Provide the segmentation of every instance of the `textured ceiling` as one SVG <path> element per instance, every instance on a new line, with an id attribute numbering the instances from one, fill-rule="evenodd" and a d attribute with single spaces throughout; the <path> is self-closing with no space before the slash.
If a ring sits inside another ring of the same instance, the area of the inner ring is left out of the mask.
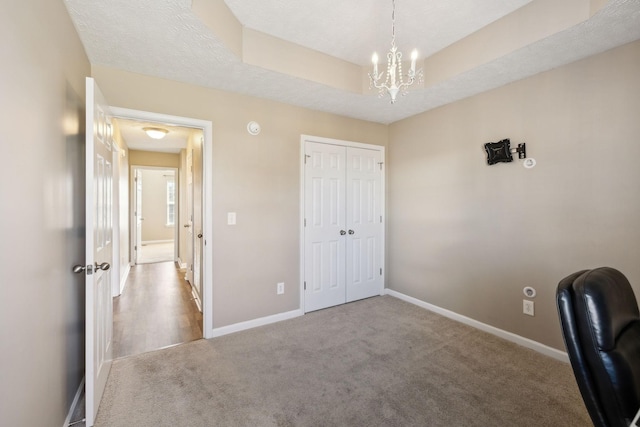
<path id="1" fill-rule="evenodd" d="M 390 123 L 419 113 L 606 50 L 640 38 L 640 0 L 611 0 L 591 18 L 538 39 L 420 89 L 414 90 L 393 105 L 373 94 L 350 92 L 309 80 L 245 63 L 191 10 L 191 0 L 65 0 L 91 63 L 193 84 L 236 92 L 345 116 L 383 123 Z M 348 1 L 340 0 L 226 0 L 226 4 L 244 26 L 363 66 L 368 63 L 372 51 L 386 52 L 390 42 L 391 1 L 371 0 Z M 522 7 L 538 3 L 555 4 L 547 0 L 396 0 L 396 34 L 398 47 L 407 52 L 417 46 L 423 58 L 450 49 L 452 44 Z M 544 28 L 553 16 L 534 16 Z M 583 7 L 589 1 L 569 0 Z"/>
<path id="2" fill-rule="evenodd" d="M 373 51 L 386 52 L 390 48 L 392 4 L 391 0 L 362 0 L 356 1 L 334 0 L 263 0 L 259 1 L 225 0 L 226 4 L 244 26 L 296 43 L 359 65 L 369 65 Z M 399 47 L 409 51 L 416 47 L 422 56 L 428 56 L 523 6 L 533 0 L 396 0 L 396 41 Z"/>

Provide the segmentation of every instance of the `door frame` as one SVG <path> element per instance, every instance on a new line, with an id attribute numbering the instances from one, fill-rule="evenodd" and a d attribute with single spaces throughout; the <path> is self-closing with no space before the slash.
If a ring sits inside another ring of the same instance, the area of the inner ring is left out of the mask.
<path id="1" fill-rule="evenodd" d="M 136 244 L 136 219 L 134 213 L 136 210 L 136 203 L 137 197 L 136 192 L 135 171 L 140 170 L 165 170 L 174 172 L 175 189 L 176 199 L 177 200 L 179 196 L 179 169 L 174 167 L 150 166 L 130 164 L 129 167 L 130 172 L 129 176 L 134 178 L 130 180 L 129 190 L 130 192 L 129 205 L 130 209 L 129 216 L 130 237 L 129 241 L 130 259 L 130 263 L 137 265 L 137 255 L 134 259 L 134 247 Z M 179 221 L 181 221 L 178 211 L 179 209 L 176 211 L 174 231 L 174 252 L 172 261 L 176 261 L 178 253 L 179 229 Z"/>
<path id="2" fill-rule="evenodd" d="M 305 173 L 305 142 L 311 142 L 355 148 L 359 148 L 379 151 L 383 165 L 386 163 L 385 154 L 385 147 L 383 146 L 343 140 L 307 135 L 302 134 L 300 140 L 300 216 L 299 230 L 300 282 L 299 290 L 300 294 L 300 310 L 305 314 L 305 268 Z M 386 280 L 386 270 L 385 266 L 386 254 L 385 234 L 386 230 L 386 178 L 385 176 L 386 168 L 382 167 L 381 174 L 381 211 L 382 219 L 381 246 L 382 252 L 381 257 L 382 279 L 380 293 L 382 295 L 384 291 Z"/>
<path id="3" fill-rule="evenodd" d="M 213 134 L 213 126 L 211 121 L 144 111 L 117 107 L 110 107 L 114 118 L 154 122 L 170 125 L 202 129 L 204 140 L 202 158 L 203 158 L 202 197 L 203 218 L 202 231 L 204 241 L 203 246 L 202 262 L 203 266 L 201 279 L 203 284 L 202 306 L 203 316 L 203 335 L 204 339 L 213 338 L 213 278 L 212 254 L 213 244 L 213 203 L 212 198 L 213 180 Z"/>

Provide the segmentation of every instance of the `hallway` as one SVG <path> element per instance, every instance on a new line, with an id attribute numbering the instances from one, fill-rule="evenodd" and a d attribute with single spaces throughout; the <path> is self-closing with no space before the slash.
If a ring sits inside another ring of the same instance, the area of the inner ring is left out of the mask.
<path id="1" fill-rule="evenodd" d="M 113 311 L 114 326 L 113 333 L 113 358 L 120 358 L 202 338 L 202 315 L 193 299 L 189 283 L 184 280 L 184 275 L 173 261 L 132 266 L 123 294 L 114 298 Z"/>

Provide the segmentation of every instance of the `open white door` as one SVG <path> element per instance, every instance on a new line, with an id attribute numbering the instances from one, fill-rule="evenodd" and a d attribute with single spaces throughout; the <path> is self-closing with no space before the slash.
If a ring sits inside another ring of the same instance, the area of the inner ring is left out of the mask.
<path id="1" fill-rule="evenodd" d="M 113 198 L 112 129 L 108 105 L 92 78 L 87 78 L 86 85 L 86 263 L 85 271 L 86 285 L 86 364 L 85 380 L 86 426 L 93 426 L 112 363 L 112 328 L 113 312 L 111 292 L 111 275 L 113 223 Z"/>
<path id="2" fill-rule="evenodd" d="M 199 143 L 193 151 L 192 161 L 193 177 L 192 175 L 193 184 L 192 193 L 193 217 L 192 238 L 194 239 L 193 248 L 193 280 L 192 285 L 195 289 L 197 294 L 198 303 L 200 308 L 203 294 L 202 283 L 202 264 L 203 242 L 203 213 L 202 206 L 203 194 L 202 190 L 203 184 L 202 156 L 203 148 L 203 137 L 198 140 Z"/>
<path id="3" fill-rule="evenodd" d="M 142 216 L 142 171 L 138 169 L 135 169 L 135 178 L 134 176 L 135 184 L 135 190 L 134 194 L 135 202 L 135 209 L 134 213 L 135 223 L 134 254 L 134 264 L 138 264 L 138 256 L 140 252 L 141 248 L 142 222 L 144 218 Z"/>
<path id="4" fill-rule="evenodd" d="M 186 193 L 186 218 L 183 219 L 184 223 L 183 226 L 187 232 L 185 253 L 186 273 L 185 278 L 189 283 L 193 285 L 194 242 L 193 229 L 193 158 L 193 150 L 189 149 L 187 152 L 186 163 L 186 180 L 187 184 Z"/>

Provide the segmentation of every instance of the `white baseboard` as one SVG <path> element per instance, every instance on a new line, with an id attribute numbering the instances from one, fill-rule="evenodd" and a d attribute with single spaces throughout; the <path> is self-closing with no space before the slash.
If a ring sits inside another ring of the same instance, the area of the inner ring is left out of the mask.
<path id="1" fill-rule="evenodd" d="M 79 420 L 71 420 L 71 418 L 75 412 L 78 404 L 84 391 L 85 378 L 83 377 L 76 393 L 72 402 L 68 413 L 63 425 L 63 427 L 67 427 L 73 422 L 75 422 Z"/>
<path id="2" fill-rule="evenodd" d="M 211 338 L 213 338 L 241 331 L 281 321 L 290 319 L 301 316 L 305 313 L 300 309 L 277 314 L 234 324 L 222 327 L 212 329 L 211 332 L 212 333 Z"/>
<path id="3" fill-rule="evenodd" d="M 180 269 L 186 269 L 187 265 L 185 261 L 184 263 L 178 256 L 178 258 L 176 262 L 178 263 Z"/>
<path id="4" fill-rule="evenodd" d="M 175 241 L 172 239 L 167 239 L 165 240 L 155 240 L 141 241 L 141 245 L 157 244 L 166 243 L 172 243 Z"/>
<path id="5" fill-rule="evenodd" d="M 390 289 L 385 289 L 385 294 L 389 295 L 413 304 L 451 319 L 468 325 L 510 341 L 566 363 L 570 363 L 567 353 L 545 345 L 541 343 L 489 325 L 440 307 L 436 306 L 415 298 Z"/>
<path id="6" fill-rule="evenodd" d="M 128 276 L 130 271 L 131 265 L 130 263 L 127 263 L 124 268 L 124 271 L 120 278 L 120 295 L 123 293 L 126 283 Z"/>
<path id="7" fill-rule="evenodd" d="M 203 312 L 203 310 L 200 298 L 195 288 L 192 284 L 191 287 L 191 291 L 193 298 L 194 296 L 194 301 L 195 301 L 198 308 L 201 313 Z"/>

